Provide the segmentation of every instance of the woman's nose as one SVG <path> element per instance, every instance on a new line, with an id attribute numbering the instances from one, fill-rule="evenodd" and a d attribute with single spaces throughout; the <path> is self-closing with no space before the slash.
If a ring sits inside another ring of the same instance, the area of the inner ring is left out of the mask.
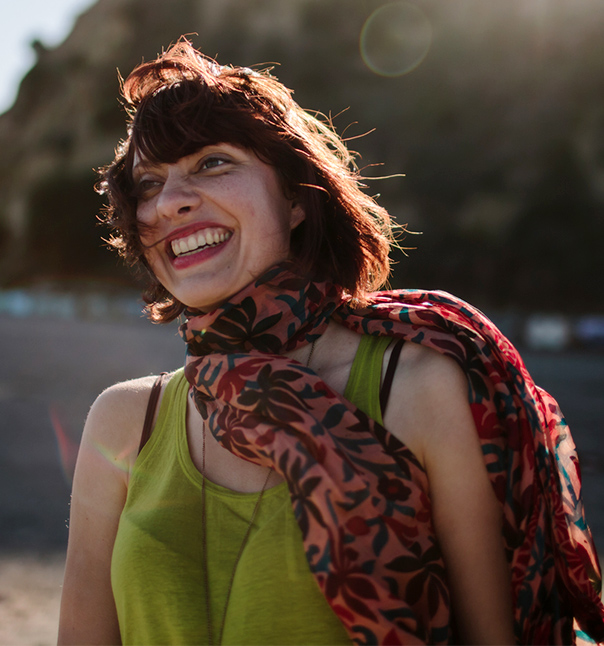
<path id="1" fill-rule="evenodd" d="M 169 218 L 177 218 L 185 216 L 199 206 L 201 201 L 201 197 L 197 191 L 183 178 L 174 179 L 168 178 L 164 184 L 160 192 L 156 203 L 158 215 Z"/>

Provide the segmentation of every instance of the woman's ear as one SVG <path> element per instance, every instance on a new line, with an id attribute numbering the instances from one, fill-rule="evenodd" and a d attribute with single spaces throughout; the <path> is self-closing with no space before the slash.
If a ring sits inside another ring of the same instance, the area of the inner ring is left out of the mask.
<path id="1" fill-rule="evenodd" d="M 304 208 L 301 203 L 297 198 L 294 198 L 291 203 L 290 224 L 290 230 L 294 229 L 303 221 L 304 221 L 306 216 Z"/>

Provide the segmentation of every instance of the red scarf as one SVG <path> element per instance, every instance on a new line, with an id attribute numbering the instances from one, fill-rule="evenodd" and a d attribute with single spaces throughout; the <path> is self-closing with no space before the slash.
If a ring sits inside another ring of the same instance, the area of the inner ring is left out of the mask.
<path id="1" fill-rule="evenodd" d="M 467 374 L 470 403 L 491 482 L 503 509 L 503 534 L 512 573 L 516 636 L 519 643 L 574 644 L 573 617 L 591 637 L 604 641 L 604 609 L 598 595 L 601 578 L 596 552 L 582 511 L 578 462 L 570 432 L 553 398 L 535 386 L 516 350 L 482 313 L 446 293 L 408 290 L 372 294 L 368 307 L 354 310 L 338 288 L 328 283 L 313 283 L 295 274 L 290 264 L 275 267 L 209 315 L 191 313 L 180 331 L 187 344 L 186 376 L 195 389 L 195 402 L 217 441 L 237 456 L 274 469 L 287 480 L 294 512 L 302 533 L 309 566 L 323 594 L 355 642 L 377 644 L 447 643 L 455 638 L 451 624 L 449 596 L 444 565 L 432 524 L 426 472 L 411 451 L 381 426 L 321 381 L 313 371 L 282 354 L 307 344 L 323 333 L 331 319 L 361 334 L 396 336 L 427 346 L 453 358 Z"/>

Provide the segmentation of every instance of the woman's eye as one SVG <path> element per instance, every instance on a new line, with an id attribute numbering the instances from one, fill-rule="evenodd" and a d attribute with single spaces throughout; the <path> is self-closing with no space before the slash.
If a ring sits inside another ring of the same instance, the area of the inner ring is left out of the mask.
<path id="1" fill-rule="evenodd" d="M 203 170 L 212 169 L 228 163 L 228 160 L 220 157 L 209 157 L 202 161 L 200 165 L 199 170 Z"/>
<path id="2" fill-rule="evenodd" d="M 155 190 L 156 190 L 161 183 L 155 180 L 146 179 L 138 181 L 135 187 L 133 192 L 135 197 L 139 199 L 147 197 Z"/>

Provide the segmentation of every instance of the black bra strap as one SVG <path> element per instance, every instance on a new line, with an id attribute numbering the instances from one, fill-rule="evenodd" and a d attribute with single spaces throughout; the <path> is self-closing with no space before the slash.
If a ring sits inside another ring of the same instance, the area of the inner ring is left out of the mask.
<path id="1" fill-rule="evenodd" d="M 404 339 L 401 338 L 397 340 L 392 350 L 388 363 L 386 372 L 380 391 L 380 407 L 382 415 L 384 415 L 388 401 L 394 376 L 402 348 L 404 344 Z"/>
<path id="2" fill-rule="evenodd" d="M 138 451 L 139 454 L 151 436 L 153 425 L 153 421 L 157 404 L 167 373 L 162 372 L 157 378 L 150 392 L 145 418 L 141 435 L 140 445 Z"/>

